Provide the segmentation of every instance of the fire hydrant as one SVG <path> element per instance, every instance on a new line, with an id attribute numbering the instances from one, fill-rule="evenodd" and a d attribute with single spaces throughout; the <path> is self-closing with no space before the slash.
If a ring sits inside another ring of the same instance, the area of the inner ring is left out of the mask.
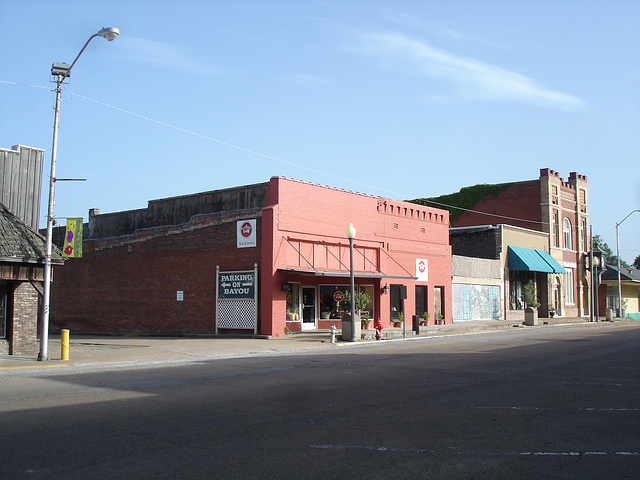
<path id="1" fill-rule="evenodd" d="M 330 343 L 335 343 L 336 339 L 336 337 L 337 329 L 335 325 L 332 325 L 330 328 Z"/>
<path id="2" fill-rule="evenodd" d="M 378 318 L 375 323 L 375 336 L 376 340 L 381 340 L 382 338 L 382 329 L 384 328 L 382 324 L 380 319 Z"/>

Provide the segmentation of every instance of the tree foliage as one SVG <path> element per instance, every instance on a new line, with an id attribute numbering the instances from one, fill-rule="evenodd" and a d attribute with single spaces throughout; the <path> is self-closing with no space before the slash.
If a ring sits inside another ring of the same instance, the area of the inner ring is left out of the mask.
<path id="1" fill-rule="evenodd" d="M 372 300 L 367 293 L 363 291 L 355 291 L 355 311 L 359 311 L 366 308 Z M 348 290 L 344 295 L 344 296 L 340 303 L 341 309 L 345 311 L 350 311 L 351 307 L 351 295 Z"/>
<path id="2" fill-rule="evenodd" d="M 618 263 L 618 256 L 616 256 L 612 250 L 604 240 L 598 234 L 593 237 L 593 245 L 602 251 L 605 264 L 617 267 Z M 620 258 L 620 266 L 626 268 L 630 268 L 630 265 L 626 262 Z"/>
<path id="3" fill-rule="evenodd" d="M 541 305 L 539 301 L 538 303 L 536 292 L 536 286 L 534 281 L 531 280 L 523 286 L 523 294 L 525 303 L 528 307 L 537 308 Z"/>
<path id="4" fill-rule="evenodd" d="M 471 209 L 489 195 L 496 197 L 511 185 L 511 183 L 505 183 L 503 184 L 480 184 L 460 189 L 460 191 L 456 193 L 444 195 L 437 197 L 413 199 L 408 201 L 410 202 L 428 206 L 447 209 L 450 214 L 450 222 L 454 222 L 466 209 Z"/>
<path id="5" fill-rule="evenodd" d="M 640 255 L 638 255 L 635 259 L 633 263 L 633 267 L 637 269 L 640 269 Z"/>

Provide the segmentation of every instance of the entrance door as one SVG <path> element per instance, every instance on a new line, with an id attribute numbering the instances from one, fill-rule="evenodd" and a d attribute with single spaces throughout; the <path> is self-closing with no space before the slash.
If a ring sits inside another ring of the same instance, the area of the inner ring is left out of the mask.
<path id="1" fill-rule="evenodd" d="M 302 330 L 311 330 L 316 329 L 316 287 L 302 287 L 302 307 L 303 313 L 302 320 Z"/>
<path id="2" fill-rule="evenodd" d="M 434 288 L 434 302 L 435 324 L 441 324 L 444 317 L 445 312 L 443 310 L 443 306 L 444 302 L 443 301 L 444 287 L 438 286 Z"/>
<path id="3" fill-rule="evenodd" d="M 415 285 L 415 314 L 420 317 L 421 321 L 423 313 L 427 312 L 427 286 L 423 285 Z"/>
<path id="4" fill-rule="evenodd" d="M 561 307 L 561 288 L 559 279 L 556 278 L 555 282 L 554 283 L 554 305 L 557 315 L 562 316 L 563 314 Z"/>

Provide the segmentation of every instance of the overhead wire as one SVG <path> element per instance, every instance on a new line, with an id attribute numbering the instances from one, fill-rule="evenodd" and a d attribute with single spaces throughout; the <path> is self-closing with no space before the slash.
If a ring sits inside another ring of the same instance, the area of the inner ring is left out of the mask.
<path id="1" fill-rule="evenodd" d="M 86 100 L 111 109 L 169 128 L 232 148 L 249 154 L 258 156 L 304 170 L 321 175 L 339 180 L 401 197 L 407 195 L 402 193 L 368 184 L 292 162 L 227 142 L 171 124 L 106 103 L 86 96 L 65 90 L 67 94 Z M 449 208 L 471 213 L 478 214 L 501 219 L 543 225 L 550 225 L 550 222 L 545 222 L 485 212 L 446 204 L 424 198 L 423 201 L 449 209 Z M 25 86 L 36 88 L 50 89 L 48 87 L 0 80 L 0 83 Z M 571 225 L 571 228 L 577 230 L 581 227 L 578 225 Z"/>

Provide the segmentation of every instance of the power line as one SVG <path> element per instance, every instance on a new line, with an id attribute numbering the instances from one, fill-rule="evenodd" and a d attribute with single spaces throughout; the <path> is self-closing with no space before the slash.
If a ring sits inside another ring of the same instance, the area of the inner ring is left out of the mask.
<path id="1" fill-rule="evenodd" d="M 322 171 L 281 159 L 277 157 L 265 154 L 195 132 L 121 108 L 95 99 L 71 92 L 67 91 L 68 94 L 106 107 L 136 117 L 191 135 L 254 155 L 318 174 L 364 187 L 384 192 L 402 197 L 407 195 L 401 193 L 364 183 L 358 181 Z M 469 209 L 425 199 L 424 201 L 448 209 L 455 209 L 467 212 L 506 220 L 530 223 L 540 225 L 551 225 L 551 223 L 496 214 Z M 50 89 L 48 87 L 0 80 L 0 83 L 25 86 L 36 88 Z M 572 229 L 578 231 L 579 225 L 571 225 Z M 606 228 L 604 227 L 594 227 L 597 228 Z"/>

